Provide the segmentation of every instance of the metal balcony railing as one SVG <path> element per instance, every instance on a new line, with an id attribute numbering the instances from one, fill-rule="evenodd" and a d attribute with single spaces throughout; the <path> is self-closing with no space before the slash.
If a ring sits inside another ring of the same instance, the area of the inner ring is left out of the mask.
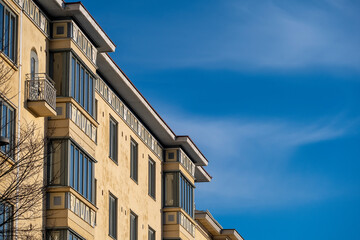
<path id="1" fill-rule="evenodd" d="M 48 77 L 46 73 L 37 73 L 35 74 L 27 74 L 26 77 L 26 82 L 27 100 L 30 101 L 44 101 L 50 105 L 55 111 L 56 109 L 56 89 L 55 89 L 53 81 Z"/>

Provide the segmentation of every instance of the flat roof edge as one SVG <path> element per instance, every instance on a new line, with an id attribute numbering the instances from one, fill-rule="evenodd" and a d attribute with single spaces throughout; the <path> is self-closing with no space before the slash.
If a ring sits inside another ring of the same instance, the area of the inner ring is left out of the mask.
<path id="1" fill-rule="evenodd" d="M 175 139 L 176 135 L 175 134 L 172 130 L 161 117 L 155 110 L 147 100 L 135 86 L 122 70 L 109 55 L 110 54 L 104 53 L 100 53 L 100 54 L 104 59 L 120 77 L 126 84 L 129 89 L 136 95 L 138 99 L 147 109 L 151 114 L 163 128 L 164 129 L 165 129 L 172 139 Z M 101 68 L 100 71 L 101 73 Z"/>
<path id="2" fill-rule="evenodd" d="M 244 240 L 244 238 L 238 233 L 236 229 L 222 229 L 221 232 L 221 234 L 227 235 L 231 236 L 232 239 L 240 240 Z"/>
<path id="3" fill-rule="evenodd" d="M 209 210 L 204 211 L 196 210 L 195 213 L 195 219 L 204 219 L 210 223 L 214 228 L 215 225 L 219 234 L 223 228 L 215 219 L 209 211 Z"/>
<path id="4" fill-rule="evenodd" d="M 100 47 L 99 50 L 102 52 L 114 52 L 116 48 L 115 44 L 106 33 L 102 28 L 100 25 L 90 13 L 81 2 L 64 2 L 64 9 L 65 11 L 70 12 L 74 11 L 80 13 L 90 24 L 101 37 L 106 44 L 108 46 L 104 47 Z"/>
<path id="5" fill-rule="evenodd" d="M 176 136 L 176 142 L 177 142 L 180 144 L 178 145 L 185 144 L 191 149 L 193 153 L 189 152 L 187 152 L 187 153 L 192 160 L 196 160 L 197 164 L 196 165 L 206 166 L 208 165 L 208 161 L 206 157 L 204 155 L 199 149 L 189 136 L 185 135 L 180 135 Z"/>
<path id="6" fill-rule="evenodd" d="M 212 176 L 210 176 L 210 174 L 202 167 L 204 166 L 196 166 L 195 175 L 195 181 L 198 182 L 210 182 L 212 180 Z M 200 175 L 201 173 L 201 177 L 197 177 L 199 173 Z"/>

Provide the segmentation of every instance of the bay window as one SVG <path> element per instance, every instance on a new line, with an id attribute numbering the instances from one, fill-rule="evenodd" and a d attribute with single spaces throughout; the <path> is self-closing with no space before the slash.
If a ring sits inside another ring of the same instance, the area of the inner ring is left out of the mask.
<path id="1" fill-rule="evenodd" d="M 165 173 L 165 207 L 180 207 L 192 217 L 194 216 L 194 186 L 186 178 L 182 173 L 178 172 L 172 172 L 168 173 Z"/>
<path id="2" fill-rule="evenodd" d="M 71 50 L 67 52 L 52 52 L 50 55 L 50 62 L 53 64 L 50 64 L 50 76 L 54 81 L 58 96 L 69 97 L 73 97 L 90 115 L 94 117 L 94 103 L 95 99 L 94 96 L 95 92 L 94 87 L 95 76 L 86 66 Z"/>
<path id="3" fill-rule="evenodd" d="M 71 56 L 71 72 L 70 76 L 71 96 L 88 112 L 93 116 L 94 87 L 93 89 L 94 83 L 94 77 L 86 68 L 75 56 Z"/>
<path id="4" fill-rule="evenodd" d="M 90 202 L 94 202 L 94 160 L 84 151 L 79 147 L 73 141 L 69 140 L 64 141 L 62 140 L 52 140 L 50 147 L 51 152 L 49 161 L 48 172 L 48 181 L 50 186 L 51 185 L 70 186 Z"/>

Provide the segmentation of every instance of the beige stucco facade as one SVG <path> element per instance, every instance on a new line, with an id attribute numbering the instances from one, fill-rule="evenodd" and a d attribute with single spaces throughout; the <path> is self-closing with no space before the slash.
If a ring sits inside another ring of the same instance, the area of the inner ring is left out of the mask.
<path id="1" fill-rule="evenodd" d="M 241 240 L 239 236 L 231 232 L 224 234 L 211 230 L 211 220 L 208 225 L 194 208 L 196 185 L 200 182 L 209 182 L 212 177 L 203 169 L 209 162 L 188 136 L 177 136 L 161 118 L 116 64 L 106 53 L 116 50 L 114 44 L 90 15 L 81 3 L 68 3 L 58 0 L 39 0 L 35 3 L 31 0 L 0 0 L 1 4 L 11 11 L 16 17 L 16 28 L 14 43 L 16 47 L 16 59 L 3 51 L 0 55 L 3 65 L 13 70 L 7 94 L 1 94 L 0 103 L 5 103 L 13 108 L 15 131 L 6 137 L 17 141 L 20 127 L 33 122 L 37 127 L 37 137 L 48 140 L 44 149 L 44 168 L 39 177 L 47 187 L 43 199 L 37 203 L 40 207 L 41 217 L 20 223 L 38 230 L 35 239 L 110 239 L 142 239 L 205 240 L 216 239 Z M 19 226 L 16 220 L 12 227 L 15 234 Z M 5 203 L 11 205 L 16 209 L 16 203 Z M 0 90 L 4 93 L 4 84 Z"/>

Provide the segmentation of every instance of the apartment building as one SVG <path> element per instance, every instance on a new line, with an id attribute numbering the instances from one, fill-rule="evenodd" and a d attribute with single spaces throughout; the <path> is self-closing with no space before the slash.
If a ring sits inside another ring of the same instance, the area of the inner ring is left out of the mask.
<path id="1" fill-rule="evenodd" d="M 22 222 L 31 229 L 41 229 L 34 239 L 60 240 L 65 239 L 114 239 L 147 240 L 164 239 L 170 240 L 216 239 L 239 240 L 243 238 L 236 231 L 223 229 L 208 212 L 195 210 L 195 188 L 198 183 L 210 182 L 211 178 L 204 168 L 209 162 L 189 136 L 177 136 L 152 107 L 108 54 L 115 51 L 115 45 L 81 3 L 67 3 L 61 0 L 0 0 L 1 63 L 12 72 L 10 76 L 11 87 L 2 92 L 0 99 L 0 157 L 8 156 L 8 164 L 16 161 L 19 156 L 8 151 L 19 139 L 21 125 L 31 122 L 35 124 L 37 137 L 47 139 L 44 151 L 44 168 L 38 177 L 43 180 L 46 192 L 37 205 L 41 207 L 42 217 Z M 0 199 L 0 239 L 14 239 L 19 226 L 18 220 L 5 222 L 9 216 L 16 217 L 17 203 Z M 0 193 L 5 190 L 0 184 Z"/>

